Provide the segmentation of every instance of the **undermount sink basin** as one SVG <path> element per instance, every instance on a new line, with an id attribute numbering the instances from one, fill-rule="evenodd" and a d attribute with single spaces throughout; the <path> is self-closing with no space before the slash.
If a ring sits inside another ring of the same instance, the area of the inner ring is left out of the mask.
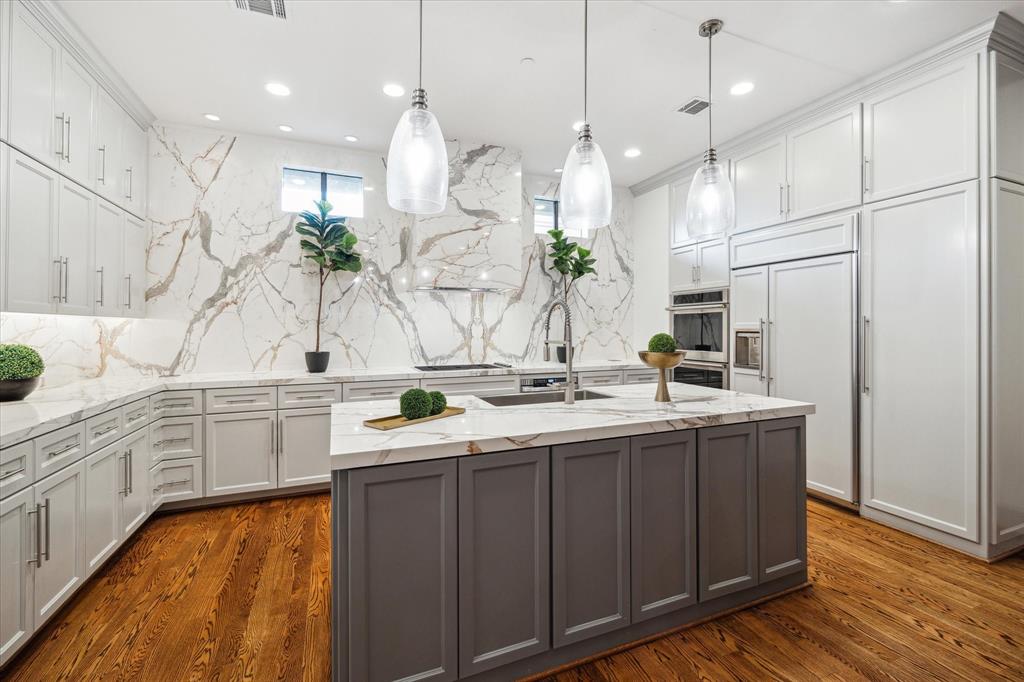
<path id="1" fill-rule="evenodd" d="M 527 405 L 564 402 L 565 397 L 564 390 L 547 392 L 503 395 L 483 397 L 480 398 L 493 406 L 508 406 Z M 574 396 L 577 401 L 612 398 L 612 396 L 588 390 L 576 390 Z"/>

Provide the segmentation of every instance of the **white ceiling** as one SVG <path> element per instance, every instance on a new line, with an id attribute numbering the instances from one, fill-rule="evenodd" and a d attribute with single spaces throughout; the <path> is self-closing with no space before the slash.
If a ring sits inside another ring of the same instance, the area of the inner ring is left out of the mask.
<path id="1" fill-rule="evenodd" d="M 673 112 L 681 103 L 705 91 L 707 44 L 695 31 L 702 20 L 716 16 L 725 22 L 724 33 L 715 39 L 715 139 L 727 139 L 936 44 L 1004 11 L 1024 22 L 1024 0 L 785 2 L 757 1 L 703 2 L 592 0 L 590 8 L 590 118 L 596 139 L 606 152 L 615 185 L 631 185 L 702 151 L 706 144 L 706 113 L 695 118 Z M 380 91 L 385 82 L 401 82 L 410 94 L 416 83 L 416 3 L 408 0 L 339 1 L 286 0 L 287 21 L 236 10 L 233 0 L 59 0 L 59 4 L 160 120 L 384 151 L 408 97 L 389 98 Z M 575 135 L 570 124 L 582 117 L 582 2 L 578 0 L 426 0 L 423 85 L 446 136 L 521 147 L 526 172 L 548 174 L 562 163 Z M 739 98 L 728 94 L 729 86 L 743 79 L 755 82 L 755 91 Z M 270 80 L 290 85 L 291 97 L 272 97 L 262 87 Z M 639 158 L 625 159 L 622 152 L 633 145 L 643 150 Z M 205 121 L 206 111 L 222 116 L 219 124 Z M 293 134 L 278 132 L 281 123 L 294 126 Z M 344 135 L 358 135 L 358 143 L 345 143 Z M 533 57 L 533 65 L 521 65 L 522 57 Z"/>

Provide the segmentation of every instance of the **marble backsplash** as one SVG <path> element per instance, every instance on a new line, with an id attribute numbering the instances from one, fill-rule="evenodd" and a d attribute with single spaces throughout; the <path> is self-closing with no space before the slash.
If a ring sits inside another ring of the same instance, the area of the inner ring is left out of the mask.
<path id="1" fill-rule="evenodd" d="M 364 218 L 351 220 L 365 262 L 362 274 L 337 273 L 326 289 L 322 348 L 331 352 L 331 367 L 362 367 L 481 362 L 527 363 L 541 358 L 544 312 L 557 293 L 554 281 L 544 267 L 546 240 L 533 232 L 533 196 L 556 194 L 554 180 L 526 176 L 521 179 L 521 221 L 501 223 L 500 230 L 518 230 L 519 239 L 501 238 L 502 250 L 519 248 L 519 285 L 503 293 L 412 291 L 416 224 L 413 216 L 389 209 L 385 196 L 385 170 L 379 154 L 257 136 L 226 135 L 214 130 L 159 124 L 151 130 L 149 182 L 151 235 L 148 258 L 147 319 L 103 318 L 3 313 L 0 341 L 26 343 L 39 349 L 47 362 L 46 385 L 100 376 L 303 368 L 303 352 L 312 348 L 315 330 L 316 280 L 313 267 L 302 259 L 291 216 L 280 210 L 280 173 L 283 166 L 326 169 L 363 176 L 365 189 Z M 587 361 L 631 356 L 633 277 L 631 193 L 616 188 L 612 225 L 583 240 L 596 255 L 598 274 L 580 281 L 572 302 L 577 355 Z M 519 164 L 517 151 L 459 142 L 451 160 L 470 176 L 481 172 L 472 165 L 506 158 L 508 171 Z M 505 192 L 502 219 L 511 212 Z M 467 205 L 471 219 L 481 205 Z"/>

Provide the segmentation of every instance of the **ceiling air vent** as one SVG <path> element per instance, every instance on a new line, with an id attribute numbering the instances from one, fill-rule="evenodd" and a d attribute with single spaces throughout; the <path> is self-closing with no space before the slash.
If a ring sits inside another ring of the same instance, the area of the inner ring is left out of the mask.
<path id="1" fill-rule="evenodd" d="M 699 97 L 695 97 L 677 109 L 678 112 L 687 113 L 685 114 L 695 115 L 708 108 L 709 104 L 707 100 Z"/>
<path id="2" fill-rule="evenodd" d="M 232 0 L 235 7 L 241 10 L 248 11 L 284 19 L 286 18 L 284 0 Z"/>

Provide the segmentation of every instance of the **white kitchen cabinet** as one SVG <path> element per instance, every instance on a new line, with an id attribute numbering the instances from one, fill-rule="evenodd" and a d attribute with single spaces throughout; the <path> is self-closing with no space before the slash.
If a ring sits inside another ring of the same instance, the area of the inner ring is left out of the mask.
<path id="1" fill-rule="evenodd" d="M 150 461 L 151 465 L 163 460 L 201 457 L 203 453 L 203 418 L 200 414 L 193 416 L 169 417 L 158 419 L 150 424 Z"/>
<path id="2" fill-rule="evenodd" d="M 59 119 L 62 129 L 56 132 L 61 136 L 59 167 L 62 173 L 85 185 L 89 185 L 92 153 L 91 137 L 93 128 L 92 121 L 95 94 L 98 88 L 95 81 L 75 59 L 67 52 L 62 50 L 60 60 L 60 70 L 57 108 Z"/>
<path id="3" fill-rule="evenodd" d="M 915 78 L 903 79 L 867 98 L 864 103 L 864 202 L 872 202 L 978 177 L 979 134 L 978 125 L 978 56 L 972 55 L 931 70 Z"/>
<path id="4" fill-rule="evenodd" d="M 786 220 L 795 220 L 856 205 L 861 202 L 861 107 L 859 103 L 854 106 L 823 116 L 787 133 L 787 169 Z"/>
<path id="5" fill-rule="evenodd" d="M 340 384 L 324 384 L 296 385 L 283 385 L 277 387 L 277 406 L 282 409 L 316 407 L 329 407 L 332 403 L 342 402 L 342 388 Z"/>
<path id="6" fill-rule="evenodd" d="M 684 246 L 693 240 L 688 236 L 686 216 L 686 209 L 690 182 L 696 169 L 692 169 L 683 173 L 683 177 L 669 185 L 669 202 L 666 209 L 669 220 L 670 248 L 676 248 Z M 640 229 L 649 229 L 642 225 Z"/>
<path id="7" fill-rule="evenodd" d="M 788 224 L 735 236 L 730 241 L 730 264 L 732 268 L 738 268 L 847 252 L 857 251 L 857 229 L 859 213 L 849 212 Z"/>
<path id="8" fill-rule="evenodd" d="M 86 576 L 85 531 L 85 486 L 84 461 L 79 461 L 33 485 L 38 512 L 37 517 L 40 528 L 39 562 L 34 571 L 34 622 L 39 625 L 56 612 L 78 588 Z"/>
<path id="9" fill-rule="evenodd" d="M 519 385 L 520 381 L 518 375 L 509 375 L 505 376 L 488 376 L 437 378 L 427 376 L 420 381 L 421 387 L 427 391 L 440 391 L 448 395 L 500 395 L 519 392 Z"/>
<path id="10" fill-rule="evenodd" d="M 209 415 L 205 416 L 205 488 L 207 496 L 212 496 L 271 489 L 277 487 L 276 435 L 277 411 L 263 411 Z"/>
<path id="11" fill-rule="evenodd" d="M 616 371 L 587 371 L 578 373 L 578 383 L 579 387 L 610 386 L 621 385 L 623 382 L 622 372 Z"/>
<path id="12" fill-rule="evenodd" d="M 124 434 L 123 426 L 120 409 L 114 409 L 91 417 L 85 422 L 86 434 L 86 452 L 91 453 L 120 439 Z"/>
<path id="13" fill-rule="evenodd" d="M 8 131 L 10 143 L 27 154 L 54 166 L 60 162 L 60 146 L 64 131 L 63 122 L 56 117 L 61 113 L 56 110 L 57 103 L 61 49 L 58 43 L 22 3 L 13 3 L 11 38 L 9 101 L 3 104 L 9 110 Z"/>
<path id="14" fill-rule="evenodd" d="M 165 417 L 201 415 L 203 411 L 203 389 L 187 389 L 181 390 L 164 391 L 150 397 L 150 410 L 152 419 L 157 420 Z"/>
<path id="15" fill-rule="evenodd" d="M 35 449 L 35 480 L 40 481 L 51 474 L 84 457 L 86 453 L 86 422 L 78 422 L 35 438 L 32 442 Z"/>
<path id="16" fill-rule="evenodd" d="M 768 386 L 766 381 L 759 375 L 758 371 L 754 371 L 733 367 L 730 376 L 730 390 L 757 395 L 768 396 Z"/>
<path id="17" fill-rule="evenodd" d="M 119 316 L 123 314 L 122 296 L 125 229 L 125 221 L 123 212 L 112 204 L 104 200 L 100 199 L 96 201 L 93 249 L 94 291 L 94 314 L 99 315 Z"/>
<path id="18" fill-rule="evenodd" d="M 698 281 L 696 271 L 698 260 L 698 251 L 696 243 L 671 250 L 669 265 L 669 284 L 671 293 L 692 290 L 698 288 Z"/>
<path id="19" fill-rule="evenodd" d="M 124 272 L 122 288 L 124 295 L 122 303 L 122 315 L 126 317 L 144 317 L 146 303 L 145 299 L 146 289 L 146 257 L 148 245 L 148 223 L 129 214 L 125 214 L 124 261 Z"/>
<path id="20" fill-rule="evenodd" d="M 658 370 L 654 369 L 627 369 L 623 371 L 623 383 L 627 385 L 631 384 L 648 383 L 654 383 L 658 382 Z"/>
<path id="21" fill-rule="evenodd" d="M 199 498 L 203 497 L 203 459 L 198 457 L 183 459 L 165 460 L 153 467 L 150 472 L 151 488 L 151 509 L 155 511 L 161 504 L 177 501 Z"/>
<path id="22" fill-rule="evenodd" d="M 125 115 L 123 119 L 124 128 L 123 133 L 123 157 L 122 204 L 130 211 L 137 215 L 146 216 L 146 198 L 148 155 L 148 133 L 138 126 L 129 116 Z"/>
<path id="23" fill-rule="evenodd" d="M 343 398 L 344 402 L 371 400 L 394 399 L 399 397 L 405 391 L 411 388 L 420 388 L 420 383 L 419 379 L 402 379 L 398 380 L 384 380 L 355 382 L 343 384 Z"/>
<path id="24" fill-rule="evenodd" d="M 768 266 L 740 268 L 733 271 L 730 287 L 730 317 L 733 330 L 761 331 L 768 316 Z"/>
<path id="25" fill-rule="evenodd" d="M 93 210 L 94 196 L 87 190 L 63 178 L 60 183 L 56 257 L 58 261 L 58 284 L 56 311 L 60 313 L 87 315 L 92 314 L 93 308 L 92 286 L 94 278 L 92 267 Z"/>
<path id="26" fill-rule="evenodd" d="M 35 450 L 33 441 L 24 441 L 10 447 L 0 450 L 0 500 L 17 492 L 32 484 L 35 479 Z"/>
<path id="27" fill-rule="evenodd" d="M 5 204 L 0 210 L 5 211 L 6 241 L 3 257 L 6 282 L 6 310 L 13 312 L 54 313 L 60 267 L 57 254 L 58 199 L 61 182 L 59 174 L 12 148 L 7 155 L 7 195 Z"/>
<path id="28" fill-rule="evenodd" d="M 0 665 L 5 665 L 35 631 L 34 609 L 34 564 L 37 560 L 38 515 L 33 488 L 27 488 L 0 501 Z"/>
<path id="29" fill-rule="evenodd" d="M 277 406 L 277 388 L 273 386 L 255 386 L 251 387 L 205 389 L 205 407 L 206 414 L 210 414 L 249 411 L 274 410 Z"/>
<path id="30" fill-rule="evenodd" d="M 990 175 L 1024 185 L 1024 63 L 992 51 L 989 56 L 990 72 L 990 147 L 991 170 Z"/>
<path id="31" fill-rule="evenodd" d="M 140 430 L 125 438 L 120 442 L 124 451 L 126 480 L 120 500 L 121 509 L 120 516 L 123 531 L 122 537 L 129 537 L 145 520 L 149 516 L 150 507 L 149 470 L 150 466 L 149 437 L 147 430 Z"/>
<path id="32" fill-rule="evenodd" d="M 330 481 L 330 415 L 331 411 L 329 407 L 283 410 L 279 412 L 277 435 L 278 468 L 277 485 L 282 488 Z"/>
<path id="33" fill-rule="evenodd" d="M 133 402 L 121 407 L 122 422 L 125 434 L 129 434 L 138 429 L 147 426 L 150 421 L 149 401 L 147 397 Z"/>
<path id="34" fill-rule="evenodd" d="M 97 92 L 94 131 L 95 161 L 92 185 L 98 193 L 113 202 L 120 204 L 124 203 L 123 189 L 124 173 L 124 157 L 122 147 L 124 129 L 127 115 L 106 91 L 101 89 Z"/>
<path id="35" fill-rule="evenodd" d="M 695 243 L 679 248 L 673 249 L 670 253 L 669 280 L 672 293 L 703 289 L 727 287 L 729 282 L 728 248 L 726 239 L 714 239 Z"/>
<path id="36" fill-rule="evenodd" d="M 731 159 L 731 168 L 735 199 L 735 231 L 742 231 L 779 223 L 785 220 L 786 150 L 786 136 L 780 136 L 763 142 L 752 148 L 734 155 Z"/>
<path id="37" fill-rule="evenodd" d="M 861 253 L 863 368 L 861 403 L 862 505 L 976 542 L 979 535 L 979 323 L 979 211 L 977 182 L 972 181 L 866 206 Z M 935 93 L 941 103 L 947 95 Z"/>
<path id="38" fill-rule="evenodd" d="M 121 497 L 126 486 L 127 476 L 124 451 L 120 443 L 114 443 L 92 454 L 85 459 L 85 533 L 86 571 L 89 576 L 117 549 L 124 537 L 121 522 Z"/>

